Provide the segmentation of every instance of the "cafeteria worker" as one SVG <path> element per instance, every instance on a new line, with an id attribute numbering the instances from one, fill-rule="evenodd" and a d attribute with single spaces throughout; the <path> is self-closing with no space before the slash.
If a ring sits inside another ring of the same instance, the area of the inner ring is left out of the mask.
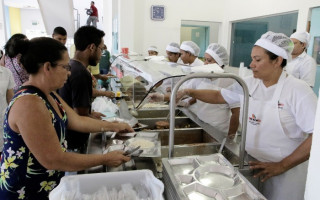
<path id="1" fill-rule="evenodd" d="M 248 120 L 247 126 L 246 151 L 253 159 L 249 162 L 250 168 L 256 171 L 254 177 L 259 177 L 262 183 L 259 189 L 268 200 L 302 200 L 304 195 L 308 161 L 311 145 L 317 101 L 317 97 L 312 90 L 306 83 L 287 74 L 283 69 L 291 58 L 291 53 L 294 46 L 292 41 L 286 35 L 269 31 L 261 36 L 256 42 L 251 52 L 252 61 L 250 65 L 254 75 L 244 79 L 249 89 L 249 104 L 247 120 Z M 237 83 L 227 88 L 220 91 L 212 90 L 201 90 L 185 89 L 178 92 L 177 96 L 177 100 L 187 95 L 208 103 L 219 104 L 225 103 L 232 104 L 239 101 L 242 109 L 243 94 L 241 86 Z"/>

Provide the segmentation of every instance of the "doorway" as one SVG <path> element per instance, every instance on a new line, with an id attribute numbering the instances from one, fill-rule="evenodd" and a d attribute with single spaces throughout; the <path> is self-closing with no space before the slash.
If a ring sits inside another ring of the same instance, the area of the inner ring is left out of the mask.
<path id="1" fill-rule="evenodd" d="M 199 56 L 200 58 L 204 57 L 204 54 L 207 47 L 210 43 L 218 43 L 220 23 L 216 22 L 193 21 L 189 21 L 183 20 L 181 25 L 180 34 L 180 42 L 187 41 L 192 41 L 196 43 L 199 47 L 200 48 L 200 52 Z"/>

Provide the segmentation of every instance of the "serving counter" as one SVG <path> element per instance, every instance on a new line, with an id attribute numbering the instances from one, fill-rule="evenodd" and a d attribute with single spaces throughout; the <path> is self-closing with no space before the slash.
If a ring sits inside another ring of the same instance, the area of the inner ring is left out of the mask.
<path id="1" fill-rule="evenodd" d="M 148 71 L 154 75 L 161 72 L 151 72 L 145 69 L 141 63 L 137 64 L 136 61 L 126 61 L 122 58 L 121 62 L 114 62 L 113 71 L 121 72 L 120 79 L 114 79 L 111 83 L 111 88 L 115 91 L 122 91 L 124 98 L 116 100 L 116 103 L 120 106 L 118 115 L 126 120 L 137 119 L 136 134 L 127 135 L 116 134 L 113 139 L 111 133 L 96 133 L 90 135 L 87 152 L 88 154 L 95 153 L 101 154 L 114 150 L 128 148 L 129 141 L 136 137 L 146 139 L 152 143 L 150 147 L 155 148 L 143 157 L 146 150 L 142 152 L 141 156 L 132 156 L 132 160 L 116 168 L 108 168 L 105 166 L 100 166 L 87 170 L 86 173 L 120 171 L 142 169 L 150 169 L 156 177 L 163 181 L 165 185 L 166 199 L 196 199 L 190 194 L 196 192 L 203 199 L 265 199 L 254 187 L 250 182 L 253 174 L 249 169 L 246 162 L 241 162 L 241 131 L 238 131 L 235 138 L 226 140 L 224 148 L 220 146 L 226 134 L 219 131 L 217 129 L 202 121 L 194 114 L 186 108 L 169 108 L 169 104 L 161 104 L 145 102 L 141 104 L 141 101 L 145 100 L 150 88 L 159 83 L 158 78 L 151 78 L 143 75 Z M 199 176 L 200 168 L 204 174 L 213 173 L 219 176 L 221 181 L 223 181 L 218 184 L 222 185 L 227 181 L 232 179 L 234 183 L 221 189 L 203 184 L 199 180 Z M 180 175 L 172 172 L 172 164 L 178 159 L 188 160 L 192 163 L 195 162 L 197 166 L 187 172 L 182 173 L 184 182 L 182 180 Z M 224 162 L 224 170 L 228 171 L 229 179 L 221 179 L 221 176 L 227 176 L 223 171 L 211 171 L 216 168 L 215 163 L 211 167 L 207 165 L 218 157 Z M 175 127 L 159 129 L 155 124 L 160 121 L 168 121 L 169 117 L 174 118 Z M 173 130 L 174 152 L 170 146 L 171 138 L 169 137 Z M 209 160 L 207 164 L 203 164 L 198 160 L 205 157 Z M 154 133 L 152 139 L 143 134 Z M 133 117 L 131 110 L 135 109 L 137 117 Z M 159 151 L 154 150 L 159 145 Z M 144 142 L 139 144 L 144 145 L 148 143 Z M 148 63 L 149 68 L 153 63 Z M 124 79 L 127 75 L 131 78 Z M 121 82 L 126 84 L 125 88 Z M 205 172 L 206 168 L 210 171 Z M 136 63 L 133 67 L 130 65 Z M 165 62 L 161 65 L 167 65 Z M 242 165 L 239 171 L 239 165 Z M 144 133 L 139 135 L 141 131 Z M 191 157 L 194 161 L 190 161 Z"/>

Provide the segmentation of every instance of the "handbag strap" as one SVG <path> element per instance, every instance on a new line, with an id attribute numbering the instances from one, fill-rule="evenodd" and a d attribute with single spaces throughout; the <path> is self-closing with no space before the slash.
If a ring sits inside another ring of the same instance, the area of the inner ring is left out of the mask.
<path id="1" fill-rule="evenodd" d="M 21 82 L 22 85 L 23 83 L 23 82 L 20 75 L 15 66 L 11 57 L 10 60 L 14 69 L 18 75 L 19 78 Z"/>

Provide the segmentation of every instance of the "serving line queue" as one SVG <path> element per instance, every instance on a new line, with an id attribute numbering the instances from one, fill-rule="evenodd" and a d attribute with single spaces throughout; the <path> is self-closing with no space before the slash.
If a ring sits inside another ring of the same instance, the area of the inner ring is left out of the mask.
<path id="1" fill-rule="evenodd" d="M 60 171 L 82 170 L 89 167 L 102 164 L 116 166 L 131 159 L 119 152 L 112 153 L 105 155 L 87 155 L 65 152 L 67 143 L 65 139 L 66 127 L 82 132 L 97 132 L 103 130 L 126 131 L 133 131 L 129 125 L 124 123 L 112 123 L 79 116 L 54 91 L 62 87 L 70 74 L 67 70 L 69 66 L 69 57 L 65 47 L 48 38 L 39 38 L 28 41 L 21 41 L 17 47 L 16 52 L 21 54 L 21 62 L 30 75 L 29 79 L 15 95 L 8 108 L 5 120 L 5 139 L 4 152 L 1 162 L 1 174 L 5 175 L 0 190 L 0 194 L 12 199 L 17 199 L 22 194 L 29 197 L 41 195 L 46 198 L 48 194 L 59 182 L 63 175 Z M 250 91 L 248 134 L 247 132 L 246 151 L 255 160 L 249 163 L 252 169 L 261 170 L 256 175 L 263 183 L 260 189 L 268 199 L 303 199 L 307 162 L 310 150 L 317 97 L 306 83 L 286 74 L 283 69 L 290 59 L 293 46 L 292 42 L 286 35 L 268 32 L 258 40 L 252 50 L 252 62 L 250 66 L 253 71 L 253 76 L 245 79 Z M 213 109 L 215 105 L 209 105 L 205 103 L 226 104 L 229 106 L 218 106 L 221 111 L 227 109 L 226 116 L 233 116 L 230 121 L 224 121 L 229 127 L 229 135 L 233 135 L 237 127 L 239 112 L 239 105 L 242 100 L 242 95 L 236 82 L 223 83 L 210 80 L 195 80 L 188 83 L 179 93 L 179 98 L 189 96 L 199 101 L 197 111 L 202 110 L 199 116 L 207 110 Z M 198 59 L 199 47 L 190 40 L 180 44 L 180 62 L 196 67 L 204 63 Z M 210 44 L 205 55 L 206 63 L 216 63 L 221 67 L 228 65 L 228 56 L 224 48 L 217 44 Z M 86 51 L 97 62 L 101 56 L 99 49 L 103 42 L 102 36 L 98 40 L 86 45 L 80 50 L 76 43 L 77 50 Z M 25 169 L 30 158 L 34 161 L 36 167 L 41 173 L 35 174 Z M 151 98 L 155 101 L 166 98 L 166 95 L 152 94 Z M 55 183 L 44 189 L 39 186 L 50 181 Z M 167 52 L 177 53 L 175 44 L 174 48 L 167 48 Z M 49 175 L 47 169 L 54 170 L 55 176 Z M 215 112 L 205 118 L 218 116 Z M 229 87 L 221 90 L 221 85 Z M 79 56 L 77 62 L 82 63 Z M 24 177 L 22 183 L 19 177 Z M 36 136 L 38 141 L 33 141 Z"/>

